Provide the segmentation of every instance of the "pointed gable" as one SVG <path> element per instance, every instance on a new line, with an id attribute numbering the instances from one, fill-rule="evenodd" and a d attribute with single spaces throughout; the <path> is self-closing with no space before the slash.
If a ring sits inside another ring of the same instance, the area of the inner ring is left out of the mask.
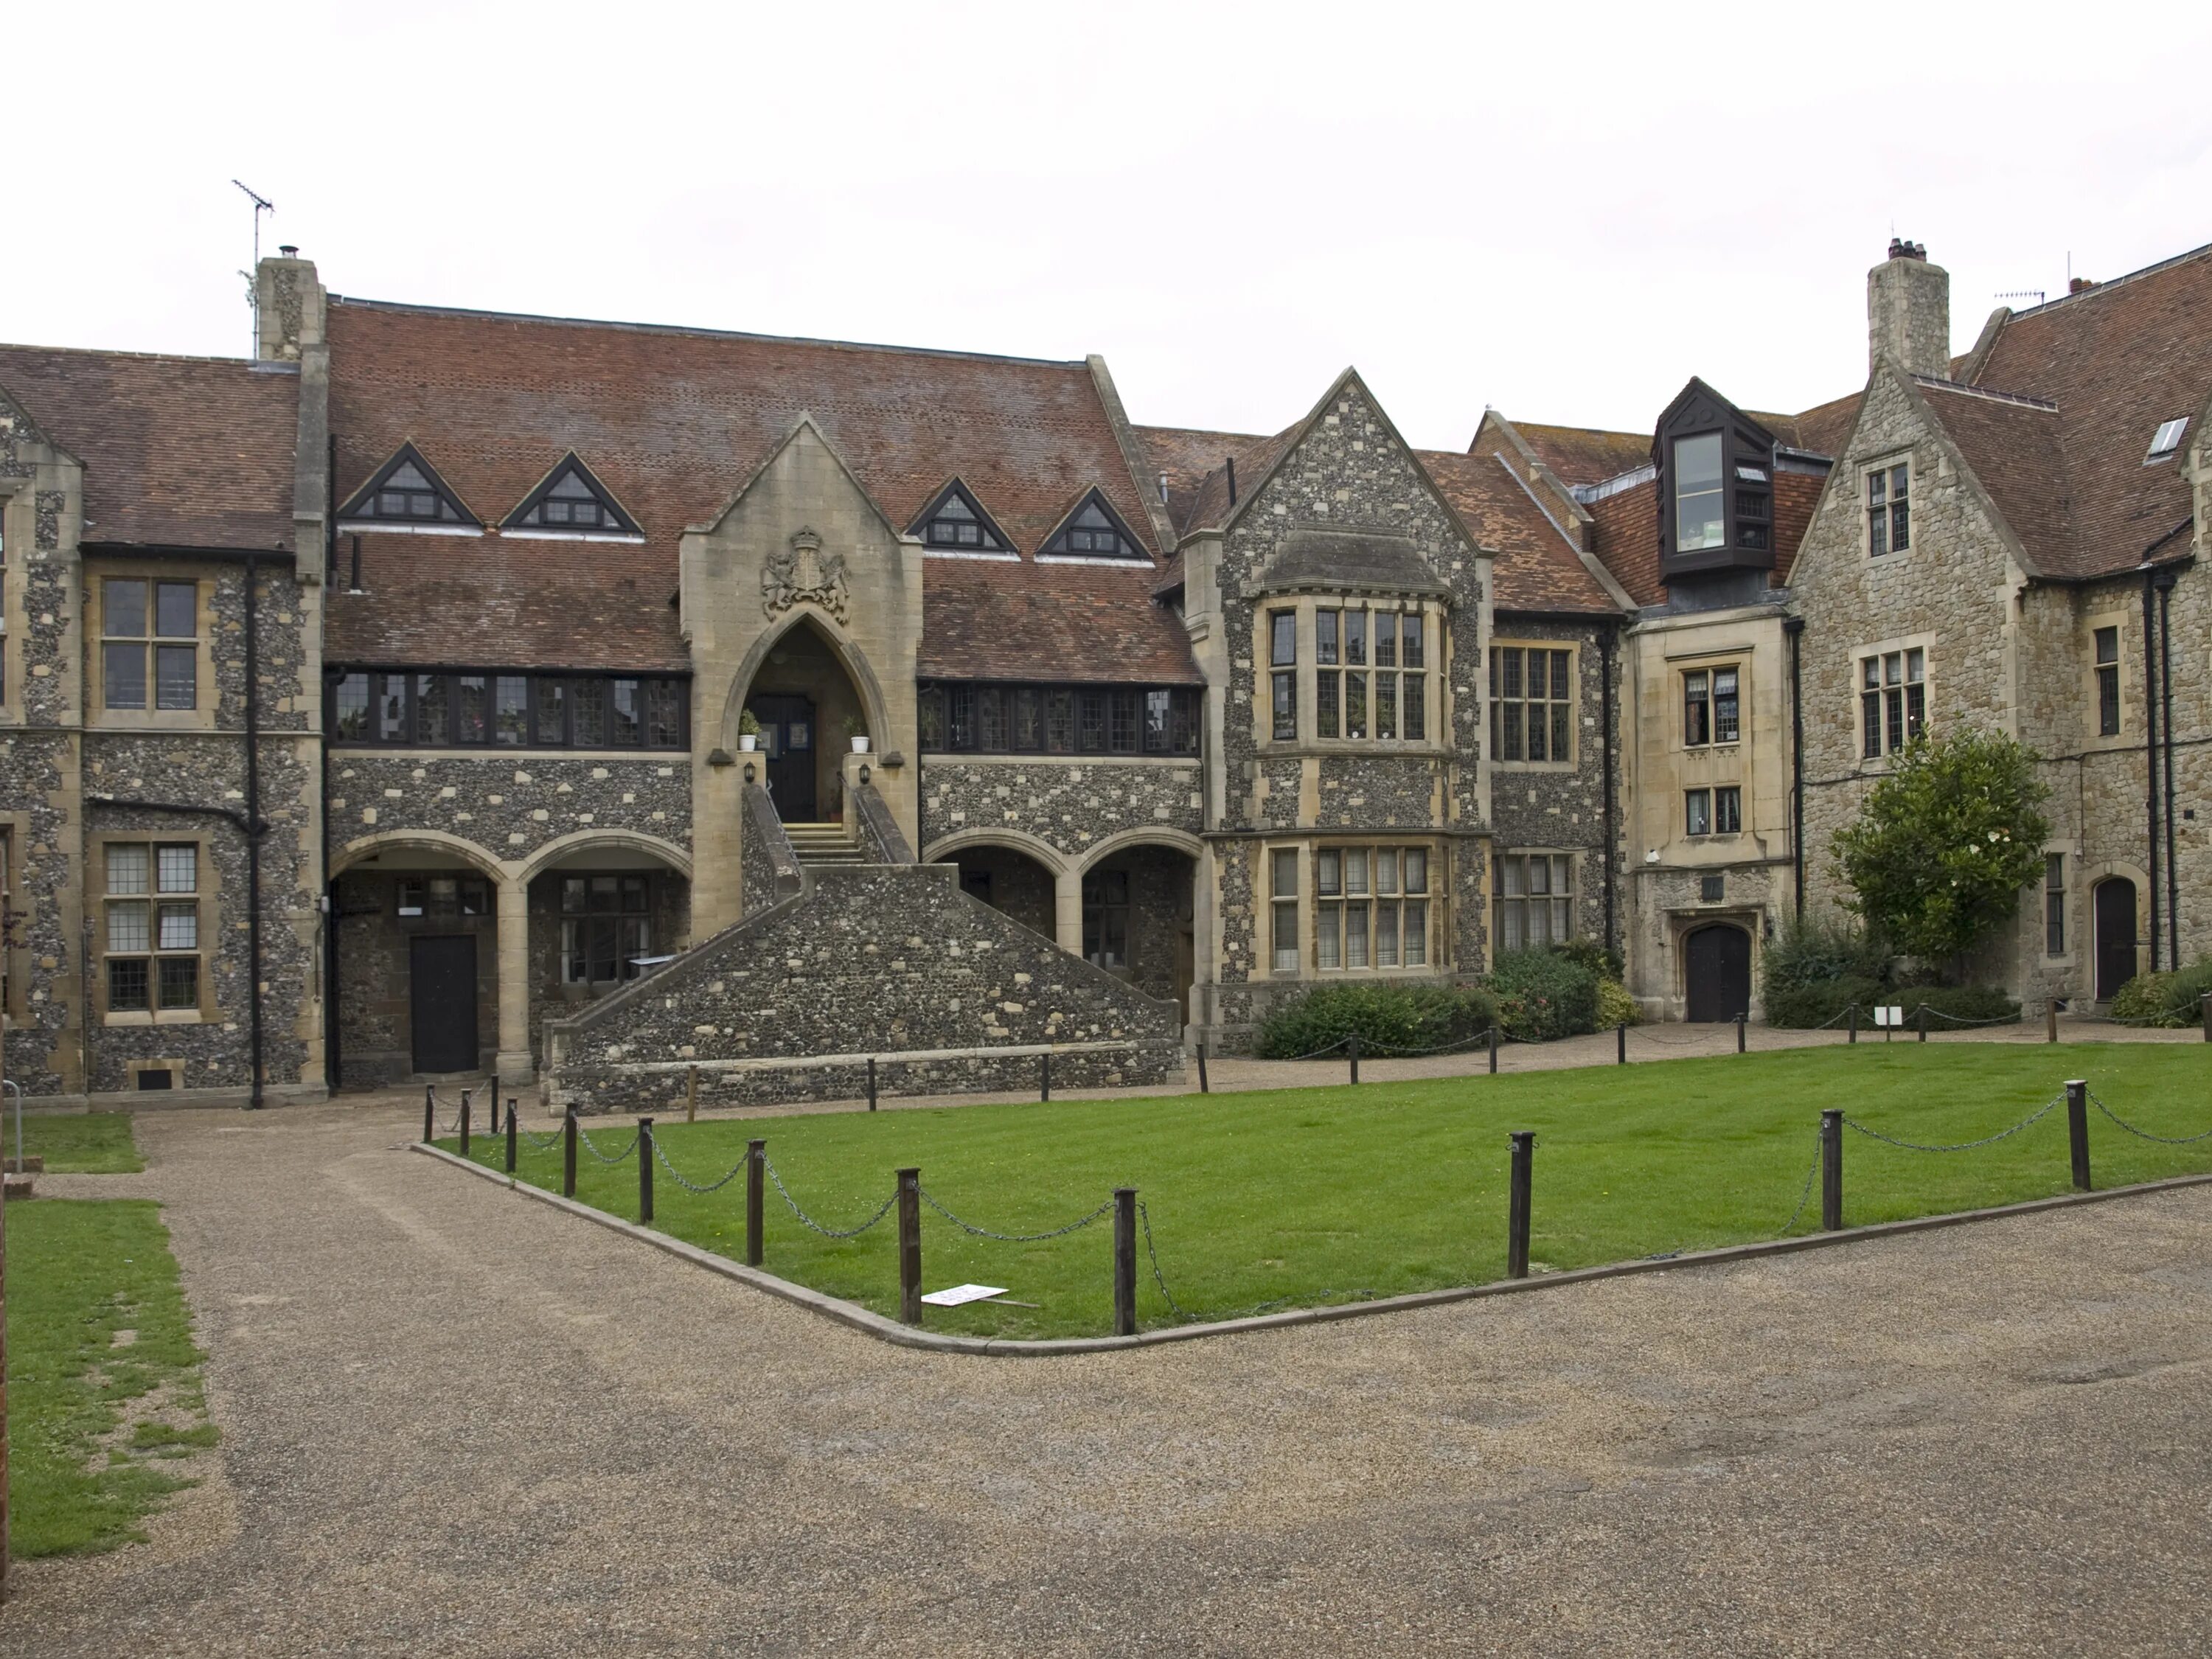
<path id="1" fill-rule="evenodd" d="M 516 507 L 501 526 L 508 533 L 639 537 L 641 533 L 635 521 L 572 449 Z"/>
<path id="2" fill-rule="evenodd" d="M 341 522 L 387 528 L 435 528 L 457 532 L 481 530 L 481 523 L 410 442 L 404 443 L 339 509 Z"/>
<path id="3" fill-rule="evenodd" d="M 1130 527 L 1098 487 L 1093 485 L 1046 540 L 1037 556 L 1043 560 L 1078 559 L 1151 563 L 1151 556 L 1143 541 Z"/>
<path id="4" fill-rule="evenodd" d="M 921 538 L 927 556 L 972 557 L 1011 560 L 1019 557 L 1011 541 L 960 478 L 952 478 L 916 517 L 908 532 Z"/>

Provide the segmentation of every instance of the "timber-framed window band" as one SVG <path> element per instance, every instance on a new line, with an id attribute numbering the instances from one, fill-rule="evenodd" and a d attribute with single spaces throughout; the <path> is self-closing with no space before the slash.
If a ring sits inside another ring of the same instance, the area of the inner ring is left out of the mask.
<path id="1" fill-rule="evenodd" d="M 417 747 L 682 750 L 688 747 L 689 683 L 676 677 L 540 674 L 498 670 L 418 672 L 346 669 L 331 675 L 328 709 L 328 734 L 335 744 Z"/>
<path id="2" fill-rule="evenodd" d="M 925 753 L 1194 756 L 1199 753 L 1203 693 L 1198 688 L 924 682 L 919 689 L 919 744 Z"/>

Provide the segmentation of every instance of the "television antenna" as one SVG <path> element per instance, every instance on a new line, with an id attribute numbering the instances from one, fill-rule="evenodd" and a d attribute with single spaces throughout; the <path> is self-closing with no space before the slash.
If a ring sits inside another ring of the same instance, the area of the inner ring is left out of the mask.
<path id="1" fill-rule="evenodd" d="M 252 204 L 252 225 L 253 268 L 256 272 L 259 263 L 259 233 L 263 214 L 274 214 L 274 204 L 234 177 L 231 182 L 247 197 Z M 258 355 L 259 348 L 258 307 L 258 280 L 253 271 L 240 271 L 240 275 L 246 279 L 249 308 L 253 316 L 253 342 L 249 356 Z"/>
<path id="2" fill-rule="evenodd" d="M 2048 294 L 2044 290 L 2023 289 L 1997 293 L 1993 296 L 2002 301 L 2026 300 L 2031 299 L 2039 306 L 2046 302 Z"/>

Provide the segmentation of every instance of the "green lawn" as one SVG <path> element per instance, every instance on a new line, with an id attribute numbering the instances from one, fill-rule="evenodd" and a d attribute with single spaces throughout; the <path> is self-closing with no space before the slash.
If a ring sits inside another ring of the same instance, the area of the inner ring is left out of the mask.
<path id="1" fill-rule="evenodd" d="M 7 1378 L 12 1447 L 9 1464 L 11 1543 L 18 1558 L 107 1549 L 143 1537 L 138 1524 L 166 1492 L 186 1483 L 173 1461 L 213 1440 L 200 1382 L 199 1359 L 158 1206 L 145 1200 L 66 1200 L 42 1198 L 7 1206 Z M 136 1332 L 118 1347 L 116 1333 Z"/>
<path id="2" fill-rule="evenodd" d="M 139 1172 L 146 1167 L 133 1139 L 133 1116 L 125 1111 L 85 1114 L 27 1114 L 22 1120 L 25 1153 L 33 1156 L 44 1155 L 48 1171 L 100 1174 Z M 0 1121 L 0 1150 L 11 1159 L 16 1152 L 14 1112 L 11 1108 Z"/>
<path id="3" fill-rule="evenodd" d="M 1168 1287 L 1188 1317 L 1207 1320 L 1493 1280 L 1504 1273 L 1508 1131 L 1536 1130 L 1531 1255 L 1563 1269 L 1778 1236 L 1803 1192 L 1821 1108 L 1842 1107 L 1869 1125 L 1922 1142 L 1970 1140 L 2013 1124 L 2080 1076 L 2124 1118 L 2169 1136 L 2212 1127 L 2212 1052 L 2198 1046 L 1884 1044 L 1541 1073 L 1250 1093 L 660 1124 L 659 1140 L 675 1166 L 702 1184 L 720 1176 L 757 1135 L 798 1201 L 831 1227 L 861 1222 L 891 1193 L 895 1168 L 918 1164 L 925 1190 L 964 1218 L 1000 1232 L 1036 1232 L 1079 1217 L 1124 1183 L 1141 1189 Z M 1110 1220 L 1044 1244 L 1012 1245 L 968 1237 L 924 1208 L 924 1286 L 987 1282 L 1038 1307 L 926 1310 L 932 1329 L 1024 1337 L 1100 1334 L 1110 1328 Z M 1845 1222 L 1855 1224 L 2027 1200 L 2070 1188 L 2064 1106 L 2025 1132 L 1979 1151 L 1911 1153 L 1845 1132 Z M 805 1230 L 769 1188 L 763 1264 L 773 1272 L 888 1314 L 896 1312 L 896 1242 L 890 1221 L 851 1242 L 830 1242 Z M 743 1254 L 744 1177 L 708 1198 L 688 1194 L 656 1168 L 657 1227 L 718 1253 Z M 2168 1148 L 2127 1136 L 2091 1109 L 2093 1164 L 2099 1187 L 2212 1169 L 2212 1141 Z M 625 1218 L 638 1213 L 635 1160 L 607 1169 L 580 1150 L 579 1197 Z M 524 1145 L 520 1178 L 558 1190 L 561 1152 Z M 1140 1239 L 1139 1325 L 1176 1322 L 1144 1261 Z M 610 1152 L 635 1133 L 630 1120 L 594 1120 L 586 1128 Z M 477 1139 L 479 1161 L 503 1161 L 503 1143 Z M 1818 1225 L 1817 1191 L 1796 1230 Z"/>

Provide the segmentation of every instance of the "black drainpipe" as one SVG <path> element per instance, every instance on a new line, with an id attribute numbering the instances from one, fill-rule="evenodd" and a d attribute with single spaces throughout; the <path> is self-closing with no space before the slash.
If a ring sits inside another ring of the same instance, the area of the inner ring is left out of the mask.
<path id="1" fill-rule="evenodd" d="M 1783 626 L 1790 643 L 1790 673 L 1792 787 L 1793 807 L 1791 828 L 1794 908 L 1796 921 L 1802 925 L 1804 911 L 1804 778 L 1802 752 L 1803 742 L 1802 712 L 1802 636 L 1806 623 L 1801 616 L 1786 618 Z"/>
<path id="2" fill-rule="evenodd" d="M 245 696 L 248 935 L 250 979 L 249 1017 L 252 1082 L 249 1110 L 264 1107 L 263 968 L 261 942 L 260 837 L 263 828 L 258 798 L 258 557 L 249 552 L 245 564 Z"/>
<path id="3" fill-rule="evenodd" d="M 1601 725 L 1603 755 L 1602 832 L 1603 839 L 1603 867 L 1607 873 L 1604 892 L 1606 948 L 1609 952 L 1617 948 L 1616 888 L 1620 875 L 1615 827 L 1616 807 L 1613 659 L 1614 629 L 1609 626 L 1601 630 L 1599 637 L 1601 675 Z"/>
<path id="4" fill-rule="evenodd" d="M 1226 481 L 1229 505 L 1232 509 L 1237 501 L 1235 465 L 1233 457 L 1225 458 Z"/>
<path id="5" fill-rule="evenodd" d="M 2174 766 L 2173 700 L 2171 685 L 2170 596 L 2178 577 L 2172 568 L 2160 569 L 2155 577 L 2160 613 L 2160 670 L 2163 724 L 2163 787 L 2165 825 L 2165 859 L 2167 884 L 2168 965 L 2180 968 L 2179 911 L 2181 907 L 2177 860 Z"/>
<path id="6" fill-rule="evenodd" d="M 2148 905 L 2149 971 L 2158 971 L 2160 954 L 2159 913 L 2160 840 L 2160 832 L 2158 747 L 2159 681 L 2153 653 L 2154 627 L 2153 574 L 2145 569 L 2142 599 L 2145 672 Z"/>
<path id="7" fill-rule="evenodd" d="M 335 879 L 330 876 L 331 837 L 329 775 L 331 763 L 328 714 L 335 684 L 326 673 L 324 682 L 325 728 L 319 738 L 320 848 L 319 872 L 322 878 L 324 962 L 325 972 L 323 1012 L 325 1083 L 329 1090 L 337 1090 L 342 1061 L 337 1012 L 339 972 L 338 955 L 339 941 L 337 897 Z"/>

